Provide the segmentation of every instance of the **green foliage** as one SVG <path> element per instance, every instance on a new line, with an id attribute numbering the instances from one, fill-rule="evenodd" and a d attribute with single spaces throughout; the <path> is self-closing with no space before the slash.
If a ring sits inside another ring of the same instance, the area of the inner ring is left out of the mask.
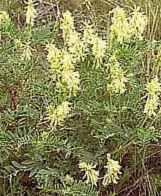
<path id="1" fill-rule="evenodd" d="M 5 12 L 0 12 L 0 139 L 0 177 L 5 185 L 1 187 L 0 181 L 0 195 L 32 195 L 93 196 L 100 194 L 115 195 L 122 193 L 129 196 L 130 190 L 124 186 L 135 188 L 140 191 L 145 184 L 145 193 L 148 189 L 149 194 L 157 195 L 159 190 L 160 175 L 156 174 L 153 167 L 155 167 L 153 154 L 157 154 L 160 159 L 157 149 L 160 149 L 161 102 L 160 98 L 161 88 L 160 83 L 161 63 L 160 40 L 154 40 L 156 32 L 153 24 L 150 36 L 145 30 L 150 25 L 145 14 L 138 9 L 130 9 L 126 11 L 118 6 L 110 13 L 110 25 L 106 31 L 97 28 L 94 21 L 83 24 L 81 29 L 77 29 L 74 18 L 70 12 L 63 13 L 60 20 L 54 21 L 50 20 L 45 25 L 38 25 L 37 17 L 38 7 L 30 1 L 28 5 L 30 10 L 26 13 L 26 9 L 16 1 L 9 3 L 5 0 L 2 11 L 8 9 L 10 16 Z M 11 7 L 21 11 L 18 15 L 25 19 L 20 25 L 17 17 L 12 16 Z M 87 1 L 84 5 L 91 9 L 94 2 Z M 124 6 L 132 4 L 124 2 Z M 51 5 L 48 0 L 46 5 Z M 152 145 L 157 146 L 154 150 Z M 129 192 L 124 192 L 125 188 Z M 111 157 L 106 155 L 110 153 Z"/>

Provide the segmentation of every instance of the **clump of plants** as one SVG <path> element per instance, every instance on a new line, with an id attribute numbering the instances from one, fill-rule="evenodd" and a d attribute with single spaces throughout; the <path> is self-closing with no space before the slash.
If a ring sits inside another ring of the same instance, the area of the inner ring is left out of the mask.
<path id="1" fill-rule="evenodd" d="M 159 41 L 145 39 L 144 35 L 148 21 L 146 15 L 137 7 L 128 14 L 123 8 L 117 7 L 110 12 L 111 22 L 110 27 L 104 36 L 100 35 L 95 25 L 90 22 L 85 21 L 83 27 L 80 31 L 76 30 L 74 18 L 69 11 L 64 12 L 60 20 L 40 26 L 35 25 L 38 13 L 32 0 L 29 0 L 25 12 L 25 25 L 19 29 L 4 10 L 0 12 L 1 48 L 0 57 L 1 61 L 0 70 L 0 176 L 0 194 L 5 195 L 78 195 L 130 195 L 130 193 L 137 195 L 144 191 L 149 194 L 156 194 L 159 190 L 158 182 L 153 179 L 158 179 L 158 175 L 155 176 L 154 165 L 149 163 L 149 159 L 153 158 L 152 145 L 160 146 L 160 93 L 161 89 L 160 82 L 160 45 Z"/>

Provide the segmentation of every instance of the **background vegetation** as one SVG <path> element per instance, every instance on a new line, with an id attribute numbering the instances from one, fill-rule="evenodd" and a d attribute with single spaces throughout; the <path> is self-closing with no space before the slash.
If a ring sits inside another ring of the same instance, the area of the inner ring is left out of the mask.
<path id="1" fill-rule="evenodd" d="M 5 25 L 1 25 L 2 21 L 0 17 L 0 28 L 1 32 L 0 39 L 0 192 L 1 196 L 32 195 L 70 195 L 74 196 L 81 195 L 93 196 L 97 195 L 140 196 L 159 196 L 161 192 L 161 154 L 160 129 L 161 125 L 160 104 L 152 103 L 155 110 L 156 115 L 146 115 L 145 108 L 148 94 L 147 85 L 156 78 L 160 86 L 161 49 L 160 51 L 161 30 L 161 1 L 141 0 L 137 1 L 125 0 L 120 1 L 96 0 L 87 1 L 75 0 L 67 0 L 53 1 L 49 0 L 39 1 L 33 1 L 34 7 L 38 13 L 36 17 L 32 28 L 26 25 L 26 14 L 27 0 L 1 0 L 0 5 L 0 10 L 8 13 L 11 19 Z M 60 25 L 64 11 L 68 10 L 73 14 L 76 31 L 83 34 L 84 23 L 88 21 L 92 26 L 96 35 L 104 41 L 109 37 L 112 20 L 112 15 L 110 11 L 118 6 L 124 9 L 129 17 L 136 6 L 140 6 L 140 11 L 147 16 L 147 23 L 142 40 L 133 39 L 122 43 L 113 43 L 112 48 L 108 47 L 101 66 L 95 66 L 94 58 L 90 51 L 86 58 L 75 65 L 75 71 L 79 71 L 80 77 L 80 90 L 76 96 L 68 97 L 66 92 L 58 92 L 51 71 L 50 63 L 47 59 L 48 53 L 46 45 L 53 43 L 60 49 L 65 47 L 62 38 L 62 33 Z M 127 80 L 125 93 L 112 93 L 107 90 L 107 85 L 112 79 L 108 76 L 112 73 L 106 68 L 107 64 L 116 64 L 110 58 L 116 50 L 115 55 Z M 72 112 L 64 123 L 55 128 L 51 124 L 48 114 L 48 106 L 57 105 L 67 97 L 72 102 Z M 106 186 L 102 186 L 102 180 L 106 173 L 107 154 L 121 166 L 118 183 L 110 183 Z M 99 171 L 97 184 L 91 183 L 86 184 L 85 171 L 80 167 L 80 163 L 86 163 L 93 166 L 93 171 Z M 160 90 L 154 90 L 157 95 L 156 101 L 160 102 Z M 157 89 L 153 84 L 151 89 Z"/>

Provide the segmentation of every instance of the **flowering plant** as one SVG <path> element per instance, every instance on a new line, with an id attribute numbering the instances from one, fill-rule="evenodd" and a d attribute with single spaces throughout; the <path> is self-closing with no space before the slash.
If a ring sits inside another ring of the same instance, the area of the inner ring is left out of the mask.
<path id="1" fill-rule="evenodd" d="M 27 195 L 77 195 L 92 196 L 105 194 L 109 195 L 115 191 L 117 195 L 129 195 L 133 193 L 131 187 L 138 190 L 135 194 L 141 195 L 144 187 L 145 194 L 155 195 L 161 189 L 159 184 L 160 174 L 156 175 L 151 164 L 160 149 L 161 106 L 160 101 L 161 88 L 160 84 L 161 62 L 161 48 L 160 41 L 152 39 L 152 33 L 148 28 L 151 22 L 140 8 L 126 10 L 122 7 L 117 7 L 112 10 L 109 15 L 110 24 L 109 29 L 102 32 L 92 21 L 85 20 L 80 28 L 75 23 L 74 13 L 65 10 L 55 22 L 51 20 L 39 25 L 39 20 L 45 12 L 40 12 L 44 7 L 53 13 L 53 9 L 59 12 L 59 4 L 57 0 L 54 8 L 51 1 L 41 1 L 27 0 L 24 5 L 20 0 L 20 6 L 24 8 L 23 13 L 0 11 L 0 29 L 1 33 L 0 62 L 0 166 L 1 170 L 0 187 L 0 195 L 16 195 L 20 193 Z M 92 2 L 86 1 L 84 5 L 92 6 Z M 149 183 L 157 179 L 154 187 Z M 152 32 L 157 28 L 153 23 Z M 155 21 L 159 21 L 154 14 Z M 150 36 L 149 40 L 147 35 L 150 31 Z M 14 1 L 5 1 L 13 4 Z M 109 151 L 111 155 L 105 156 Z M 15 6 L 19 5 L 17 0 Z M 126 184 L 128 188 L 123 187 Z"/>

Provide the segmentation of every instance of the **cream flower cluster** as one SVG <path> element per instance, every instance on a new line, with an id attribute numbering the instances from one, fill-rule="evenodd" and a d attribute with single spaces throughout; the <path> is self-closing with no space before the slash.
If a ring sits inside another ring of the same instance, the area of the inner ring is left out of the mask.
<path id="1" fill-rule="evenodd" d="M 60 26 L 63 34 L 64 43 L 67 49 L 72 56 L 73 57 L 73 61 L 78 62 L 83 59 L 84 59 L 85 56 L 91 52 L 95 60 L 95 63 L 99 65 L 100 64 L 101 64 L 105 55 L 106 49 L 106 41 L 101 39 L 95 32 L 91 25 L 86 24 L 84 30 L 83 37 L 81 37 L 81 34 L 76 31 L 74 25 L 74 20 L 70 12 L 68 11 L 63 14 L 63 18 Z"/>
<path id="2" fill-rule="evenodd" d="M 147 24 L 147 17 L 141 13 L 139 8 L 136 8 L 132 13 L 130 17 L 127 17 L 126 13 L 124 9 L 119 7 L 117 7 L 112 11 L 113 15 L 111 28 L 110 35 L 110 39 L 112 43 L 116 40 L 118 42 L 122 44 L 124 41 L 128 41 L 132 38 L 140 39 L 144 38 L 142 36 L 144 31 Z"/>
<path id="3" fill-rule="evenodd" d="M 142 40 L 143 38 L 143 34 L 147 25 L 148 19 L 147 21 L 147 16 L 143 15 L 140 11 L 140 8 L 139 7 L 135 8 L 135 9 L 132 14 L 132 17 L 129 18 L 129 25 L 131 37 L 135 37 L 134 36 L 139 39 Z"/>
<path id="4" fill-rule="evenodd" d="M 66 84 L 69 91 L 70 96 L 72 93 L 74 97 L 75 95 L 76 97 L 77 92 L 78 92 L 80 88 L 79 84 L 80 86 L 80 79 L 79 72 L 75 71 L 74 73 L 72 70 L 63 70 L 62 75 L 62 81 L 66 83 L 64 84 Z"/>
<path id="5" fill-rule="evenodd" d="M 63 46 L 61 49 L 57 48 L 55 44 L 49 44 L 47 47 L 48 53 L 47 57 L 56 85 L 57 89 L 66 93 L 64 93 L 66 97 L 62 97 L 65 101 L 71 98 L 71 96 L 76 96 L 78 91 L 80 90 L 80 77 L 79 73 L 76 69 L 77 65 L 87 57 L 91 55 L 94 59 L 95 63 L 97 66 L 101 65 L 104 61 L 106 57 L 107 45 L 107 39 L 106 41 L 99 37 L 92 26 L 88 24 L 86 24 L 83 31 L 83 35 L 77 32 L 74 25 L 74 19 L 69 11 L 66 11 L 63 15 L 60 26 L 62 33 L 63 42 Z M 127 17 L 125 10 L 118 7 L 113 10 L 113 17 L 112 21 L 110 37 L 111 41 L 117 40 L 120 44 L 132 38 L 142 39 L 142 35 L 144 31 L 146 24 L 146 18 L 143 14 L 139 12 L 139 8 L 134 10 L 130 17 Z M 118 59 L 116 59 L 115 55 L 112 55 L 109 60 L 108 65 L 109 69 L 109 78 L 110 82 L 107 86 L 107 88 L 110 93 L 123 94 L 126 90 L 126 86 L 127 78 L 124 71 L 120 65 Z M 34 17 L 28 17 L 31 24 L 32 25 Z M 31 10 L 35 9 L 31 6 L 32 1 L 30 0 L 28 5 L 30 5 Z"/>
<path id="6" fill-rule="evenodd" d="M 116 184 L 118 182 L 119 178 L 119 175 L 122 173 L 120 172 L 121 166 L 120 167 L 119 162 L 114 160 L 109 157 L 108 156 L 108 160 L 106 166 L 104 167 L 106 170 L 106 172 L 103 178 L 103 180 L 102 182 L 103 186 L 106 186 L 112 183 Z M 96 170 L 96 166 L 91 164 L 89 164 L 85 162 L 81 162 L 79 165 L 80 170 L 84 172 L 84 179 L 86 179 L 86 183 L 91 183 L 91 184 L 96 186 L 99 178 L 99 171 Z"/>
<path id="7" fill-rule="evenodd" d="M 104 56 L 105 58 L 106 48 L 106 41 L 101 39 L 96 33 L 92 27 L 91 25 L 86 24 L 84 30 L 83 38 L 85 49 L 87 53 L 90 52 L 89 48 L 91 47 L 91 51 L 94 58 L 95 60 L 96 65 L 98 65 L 102 63 Z"/>
<path id="8" fill-rule="evenodd" d="M 52 73 L 55 78 L 57 88 L 61 91 L 62 90 L 66 89 L 65 91 L 67 92 L 68 96 L 63 98 L 65 99 L 65 100 L 73 95 L 75 97 L 77 93 L 80 87 L 79 88 L 80 82 L 79 73 L 76 71 L 72 60 L 72 56 L 70 55 L 68 51 L 61 50 L 56 48 L 55 45 L 51 44 L 47 47 L 48 49 L 48 55 L 47 57 L 50 64 L 51 69 Z M 48 114 L 51 124 L 57 125 L 61 125 L 64 120 L 68 117 L 70 111 L 69 102 L 65 101 L 60 105 L 58 105 L 56 109 L 52 106 L 49 107 Z"/>
<path id="9" fill-rule="evenodd" d="M 88 46 L 88 44 L 92 44 L 94 39 L 96 38 L 96 32 L 95 32 L 93 27 L 91 26 L 93 25 L 85 24 L 85 26 L 83 34 L 83 41 L 87 48 Z"/>
<path id="10" fill-rule="evenodd" d="M 30 45 L 30 43 L 25 44 L 22 48 L 23 48 L 23 50 L 22 54 L 21 59 L 25 61 L 30 61 L 32 57 L 32 49 Z"/>
<path id="11" fill-rule="evenodd" d="M 126 79 L 125 74 L 115 56 L 116 55 L 114 55 L 110 57 L 109 62 L 107 66 L 110 71 L 110 74 L 109 72 L 111 82 L 107 85 L 107 90 L 111 93 L 122 94 L 126 91 L 126 87 L 127 77 Z"/>
<path id="12" fill-rule="evenodd" d="M 6 11 L 0 11 L 0 27 L 6 24 L 10 23 L 10 18 Z"/>
<path id="13" fill-rule="evenodd" d="M 119 7 L 116 8 L 112 11 L 113 13 L 112 23 L 111 28 L 110 37 L 111 41 L 115 40 L 116 39 L 119 43 L 123 43 L 124 40 L 129 40 L 130 36 L 129 24 L 128 21 L 126 13 L 124 9 Z"/>
<path id="14" fill-rule="evenodd" d="M 144 114 L 145 112 L 147 116 L 152 117 L 150 116 L 155 116 L 159 105 L 159 95 L 161 91 L 161 88 L 160 83 L 159 83 L 157 78 L 154 78 L 156 79 L 152 79 L 146 86 L 147 96 L 146 105 L 145 103 Z"/>
<path id="15" fill-rule="evenodd" d="M 70 12 L 68 11 L 63 14 L 63 18 L 60 25 L 63 35 L 63 37 L 64 45 L 62 49 L 58 49 L 54 44 L 49 44 L 47 47 L 48 53 L 47 57 L 53 75 L 56 82 L 57 89 L 61 91 L 66 92 L 66 97 L 63 97 L 64 100 L 70 99 L 71 96 L 76 96 L 80 88 L 80 77 L 79 72 L 75 70 L 76 63 L 80 61 L 83 55 L 83 44 L 81 41 L 79 33 L 76 32 L 74 26 L 74 21 L 72 16 Z M 63 122 L 69 114 L 69 112 L 65 112 L 64 115 L 64 119 L 63 117 L 59 115 L 55 115 L 55 110 L 56 110 L 56 114 L 58 109 L 63 111 L 65 109 L 64 106 L 63 102 L 62 104 L 58 106 L 57 110 L 52 106 L 50 107 L 49 114 L 49 118 L 53 125 L 53 118 L 55 123 L 57 121 L 56 125 L 60 125 L 61 124 L 57 122 Z M 70 111 L 68 106 L 67 108 L 66 106 L 66 111 Z M 65 103 L 67 103 L 66 100 Z M 69 102 L 68 105 L 70 105 Z"/>
<path id="16" fill-rule="evenodd" d="M 19 52 L 21 60 L 25 62 L 27 62 L 31 60 L 33 55 L 32 53 L 33 49 L 29 41 L 25 43 L 24 43 L 19 39 L 15 39 L 14 42 L 15 47 L 18 52 Z"/>
<path id="17" fill-rule="evenodd" d="M 80 88 L 80 79 L 79 72 L 75 71 L 75 67 L 73 62 L 73 58 L 71 54 L 67 51 L 61 50 L 56 48 L 55 45 L 51 44 L 47 46 L 48 51 L 48 55 L 47 57 L 48 61 L 50 64 L 51 70 L 54 76 L 54 73 L 57 80 L 57 87 L 62 87 L 67 89 L 69 93 L 70 97 L 71 95 L 75 96 Z"/>
<path id="18" fill-rule="evenodd" d="M 15 45 L 16 49 L 20 49 L 21 53 L 21 60 L 26 61 L 30 61 L 32 57 L 32 47 L 31 47 L 29 39 L 28 38 L 28 42 L 26 43 L 22 43 L 21 40 L 17 39 L 15 39 Z M 36 9 L 35 11 L 34 5 L 32 0 L 28 0 L 26 15 L 26 24 L 30 26 L 33 26 L 34 24 L 34 20 L 37 14 Z"/>
<path id="19" fill-rule="evenodd" d="M 64 101 L 64 102 L 56 107 L 50 106 L 48 108 L 48 112 L 49 118 L 51 122 L 51 125 L 54 126 L 61 125 L 63 124 L 65 119 L 67 118 L 70 113 L 71 109 L 71 105 L 68 101 Z"/>
<path id="20" fill-rule="evenodd" d="M 34 9 L 33 1 L 32 0 L 28 0 L 27 10 L 26 15 L 26 24 L 30 25 L 31 26 L 35 25 L 34 24 L 34 20 L 37 14 L 35 7 Z"/>
<path id="21" fill-rule="evenodd" d="M 160 44 L 158 48 L 157 55 L 155 56 L 154 63 L 154 70 L 157 76 L 159 71 L 160 71 L 161 63 L 161 46 Z"/>
<path id="22" fill-rule="evenodd" d="M 63 14 L 63 18 L 60 27 L 62 31 L 63 35 L 64 43 L 67 49 L 72 56 L 73 57 L 73 61 L 78 62 L 83 58 L 84 50 L 84 45 L 81 39 L 81 35 L 75 30 L 74 24 L 74 20 L 70 12 L 68 11 L 67 11 Z"/>
<path id="23" fill-rule="evenodd" d="M 63 19 L 62 19 L 60 27 L 62 31 L 63 35 L 63 39 L 66 41 L 68 41 L 69 37 L 74 30 L 75 30 L 74 25 L 74 19 L 69 11 L 65 11 L 67 12 L 63 13 Z"/>
<path id="24" fill-rule="evenodd" d="M 119 7 L 116 7 L 112 12 L 113 14 L 112 23 L 110 31 L 110 46 L 112 46 L 114 42 L 120 43 L 121 44 L 125 41 L 129 41 L 132 39 L 137 39 L 141 40 L 143 35 L 143 33 L 147 24 L 147 17 L 145 16 L 141 13 L 139 8 L 136 8 L 129 17 L 127 15 L 124 9 Z M 109 61 L 107 65 L 109 72 L 109 77 L 111 82 L 107 85 L 107 88 L 109 92 L 119 94 L 123 94 L 126 90 L 126 84 L 128 80 L 124 71 L 121 67 L 120 64 L 116 58 L 115 54 L 115 50 L 109 59 Z M 151 101 L 155 101 L 153 100 L 152 99 L 146 104 L 152 104 Z"/>
<path id="25" fill-rule="evenodd" d="M 49 44 L 48 46 L 47 44 L 48 56 L 47 54 L 47 59 L 50 64 L 51 70 L 53 73 L 59 73 L 61 70 L 61 63 L 62 53 L 59 49 L 58 50 L 54 44 Z"/>
<path id="26" fill-rule="evenodd" d="M 91 183 L 91 184 L 96 186 L 97 184 L 99 173 L 100 172 L 95 170 L 96 166 L 94 166 L 94 165 L 83 162 L 82 161 L 79 165 L 79 167 L 81 170 L 81 171 L 85 172 L 85 174 L 83 178 L 85 179 L 86 177 L 86 181 L 87 185 L 89 183 Z"/>
<path id="27" fill-rule="evenodd" d="M 75 62 L 79 62 L 80 60 L 84 58 L 84 45 L 81 39 L 81 37 L 79 33 L 75 31 L 72 31 L 69 37 L 67 42 L 68 50 L 73 57 L 73 59 Z"/>
<path id="28" fill-rule="evenodd" d="M 102 182 L 103 186 L 106 186 L 112 183 L 117 184 L 117 183 L 119 179 L 119 175 L 122 173 L 120 172 L 121 166 L 120 167 L 119 162 L 114 160 L 109 157 L 108 156 L 108 160 L 107 163 L 105 167 L 107 170 Z"/>
<path id="29" fill-rule="evenodd" d="M 79 72 L 75 71 L 75 64 L 80 61 L 83 55 L 83 44 L 81 41 L 81 40 L 80 36 L 78 32 L 76 32 L 74 25 L 74 20 L 70 12 L 68 11 L 63 14 L 63 18 L 61 24 L 61 28 L 63 32 L 64 44 L 65 45 L 64 49 L 62 53 L 63 54 L 62 57 L 62 82 L 66 84 L 68 90 L 70 95 L 72 95 L 76 96 L 77 93 L 80 88 L 80 79 Z"/>
<path id="30" fill-rule="evenodd" d="M 101 64 L 103 60 L 105 54 L 106 48 L 106 42 L 101 39 L 102 38 L 97 37 L 94 39 L 93 40 L 92 52 L 95 59 L 97 65 Z"/>

